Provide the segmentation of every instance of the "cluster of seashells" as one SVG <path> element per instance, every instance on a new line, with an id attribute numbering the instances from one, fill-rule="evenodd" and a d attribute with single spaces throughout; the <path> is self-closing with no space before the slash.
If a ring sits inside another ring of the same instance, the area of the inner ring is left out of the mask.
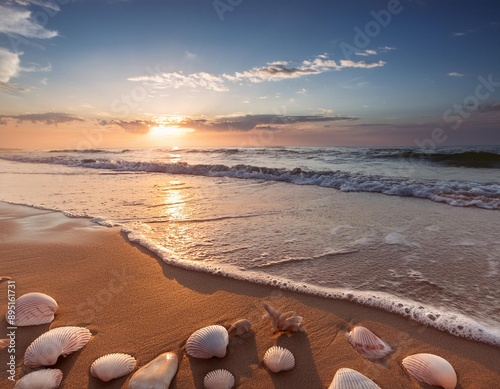
<path id="1" fill-rule="evenodd" d="M 90 341 L 92 334 L 87 328 L 72 326 L 66 326 L 51 329 L 34 340 L 27 348 L 24 355 L 24 365 L 33 369 L 44 367 L 23 376 L 15 385 L 15 389 L 28 389 L 32 388 L 55 389 L 59 387 L 63 378 L 62 370 L 45 367 L 54 365 L 60 356 L 64 357 L 81 349 Z M 186 340 L 186 353 L 193 358 L 208 359 L 214 357 L 223 358 L 226 354 L 230 335 L 245 336 L 251 331 L 251 323 L 245 318 L 234 323 L 228 330 L 220 325 L 211 325 L 197 330 Z M 451 364 L 443 358 L 433 354 L 422 353 L 409 356 L 402 360 L 402 364 L 409 374 L 422 383 L 439 386 L 445 389 L 455 389 L 457 382 L 456 373 Z M 178 369 L 178 356 L 172 352 L 167 352 L 158 356 L 135 372 L 128 383 L 129 389 L 160 388 L 168 388 Z M 14 321 L 6 319 L 11 326 L 25 326 L 45 324 L 53 321 L 58 306 L 56 301 L 48 295 L 36 292 L 23 295 L 16 300 L 16 317 Z M 90 367 L 90 374 L 104 382 L 130 374 L 137 367 L 137 361 L 133 356 L 122 353 L 112 353 L 97 358 Z M 347 335 L 348 341 L 359 354 L 372 361 L 386 358 L 392 351 L 392 347 L 364 326 L 355 326 Z M 375 382 L 353 369 L 341 368 L 336 373 L 328 389 L 381 389 Z M 267 312 L 265 317 L 271 319 L 273 328 L 278 331 L 304 332 L 303 319 L 292 311 L 281 313 L 264 302 L 264 307 Z M 271 372 L 276 373 L 293 369 L 295 365 L 295 358 L 291 351 L 283 347 L 273 346 L 265 352 L 263 362 Z M 204 378 L 203 384 L 205 389 L 232 389 L 235 384 L 235 378 L 232 373 L 223 368 L 209 372 Z"/>

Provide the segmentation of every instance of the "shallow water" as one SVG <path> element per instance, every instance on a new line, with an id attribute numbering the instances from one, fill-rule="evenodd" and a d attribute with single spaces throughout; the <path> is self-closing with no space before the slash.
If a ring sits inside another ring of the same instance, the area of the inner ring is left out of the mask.
<path id="1" fill-rule="evenodd" d="M 169 263 L 199 271 L 204 271 L 329 297 L 348 299 L 408 316 L 422 323 L 478 340 L 500 345 L 500 264 L 499 217 L 497 211 L 472 207 L 455 207 L 423 199 L 368 193 L 345 192 L 319 186 L 306 186 L 264 179 L 242 179 L 128 170 L 99 169 L 61 164 L 16 162 L 0 160 L 0 200 L 64 211 L 67 215 L 89 217 L 100 224 L 121 226 L 131 239 L 149 248 Z"/>

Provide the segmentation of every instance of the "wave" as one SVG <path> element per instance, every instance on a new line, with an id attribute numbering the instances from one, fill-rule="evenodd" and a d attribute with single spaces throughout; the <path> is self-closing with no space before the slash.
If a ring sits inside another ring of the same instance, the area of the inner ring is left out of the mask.
<path id="1" fill-rule="evenodd" d="M 95 154 L 99 153 L 112 154 L 121 154 L 126 153 L 131 151 L 133 150 L 127 149 L 120 150 L 98 149 L 53 149 L 55 150 L 50 150 L 47 152 L 52 153 L 84 153 Z"/>
<path id="2" fill-rule="evenodd" d="M 85 158 L 81 159 L 68 158 L 63 156 L 47 157 L 29 157 L 14 155 L 2 155 L 2 159 L 19 162 L 58 164 L 70 166 L 119 171 L 148 172 L 192 175 L 214 177 L 227 177 L 243 179 L 256 179 L 286 182 L 301 185 L 312 185 L 337 189 L 346 192 L 364 192 L 379 193 L 393 196 L 412 197 L 430 200 L 455 206 L 473 206 L 493 210 L 500 209 L 500 184 L 421 179 L 414 179 L 402 177 L 391 177 L 347 172 L 338 170 L 334 171 L 325 171 L 263 167 L 242 164 L 231 166 L 220 164 L 201 164 L 191 165 L 184 162 L 175 163 L 153 162 L 134 162 L 118 160 L 98 159 Z"/>
<path id="3" fill-rule="evenodd" d="M 500 168 L 500 154 L 486 151 L 466 151 L 454 153 L 446 152 L 435 152 L 429 153 L 407 150 L 402 150 L 390 153 L 380 153 L 372 155 L 373 158 L 395 159 L 399 159 L 425 161 L 443 166 L 477 168 Z"/>

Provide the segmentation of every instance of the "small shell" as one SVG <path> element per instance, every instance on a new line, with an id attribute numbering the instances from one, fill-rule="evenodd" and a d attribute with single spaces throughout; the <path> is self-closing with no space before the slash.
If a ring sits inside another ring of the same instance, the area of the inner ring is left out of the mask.
<path id="1" fill-rule="evenodd" d="M 63 378 L 63 374 L 61 370 L 57 369 L 40 369 L 42 370 L 35 371 L 24 376 L 18 381 L 14 387 L 14 389 L 54 389 L 58 388 Z"/>
<path id="2" fill-rule="evenodd" d="M 278 346 L 274 346 L 269 349 L 266 352 L 263 359 L 265 364 L 271 371 L 275 373 L 286 370 L 291 370 L 295 365 L 295 359 L 292 353 L 288 349 Z"/>
<path id="3" fill-rule="evenodd" d="M 4 339 L 0 339 L 0 350 L 1 350 L 7 347 L 10 343 L 10 339 L 8 338 Z"/>
<path id="4" fill-rule="evenodd" d="M 422 353 L 420 354 L 414 354 L 403 359 L 402 364 L 410 374 L 418 380 L 427 384 L 436 386 L 440 386 L 446 389 L 454 389 L 457 384 L 457 376 L 455 371 L 452 366 L 448 361 L 441 357 L 433 354 Z"/>
<path id="5" fill-rule="evenodd" d="M 235 380 L 233 375 L 228 371 L 223 369 L 220 369 L 209 372 L 205 377 L 204 380 L 204 389 L 230 389 L 234 386 Z"/>
<path id="6" fill-rule="evenodd" d="M 168 389 L 172 380 L 176 373 L 178 368 L 178 358 L 176 354 L 169 352 L 160 355 L 136 371 L 129 381 L 128 388 L 131 389 Z"/>
<path id="7" fill-rule="evenodd" d="M 371 359 L 377 359 L 382 358 L 388 355 L 392 350 L 390 346 L 372 332 L 366 328 L 362 326 L 356 326 L 352 331 L 347 334 L 347 337 L 352 346 L 356 349 L 356 351 L 366 358 Z"/>
<path id="8" fill-rule="evenodd" d="M 331 384 L 327 389 L 380 389 L 380 387 L 371 380 L 362 374 L 355 370 L 348 368 L 340 368 L 336 373 Z"/>
<path id="9" fill-rule="evenodd" d="M 243 335 L 247 333 L 251 330 L 251 324 L 249 320 L 245 319 L 241 319 L 232 324 L 228 331 L 229 334 L 238 336 Z"/>
<path id="10" fill-rule="evenodd" d="M 229 336 L 227 331 L 223 326 L 217 325 L 212 325 L 200 329 L 194 332 L 188 339 L 186 343 L 186 348 L 188 355 L 197 358 L 207 359 L 215 356 L 221 358 L 226 355 L 226 349 L 229 342 Z"/>
<path id="11" fill-rule="evenodd" d="M 61 354 L 64 357 L 71 353 L 79 350 L 85 346 L 92 336 L 89 330 L 85 328 L 68 326 L 53 329 L 43 334 L 33 341 L 26 350 L 24 357 L 24 364 L 28 367 L 35 368 L 41 366 L 54 365 Z"/>
<path id="12" fill-rule="evenodd" d="M 52 322 L 54 319 L 54 315 L 58 307 L 57 302 L 51 297 L 43 293 L 35 292 L 31 292 L 23 295 L 16 299 L 15 312 L 15 320 L 8 320 L 6 314 L 6 319 L 8 323 L 14 326 L 27 326 L 44 324 Z"/>
<path id="13" fill-rule="evenodd" d="M 103 356 L 95 360 L 91 366 L 90 371 L 92 375 L 104 382 L 107 382 L 111 380 L 128 374 L 133 371 L 136 366 L 136 359 L 129 355 L 122 353 L 111 353 Z"/>

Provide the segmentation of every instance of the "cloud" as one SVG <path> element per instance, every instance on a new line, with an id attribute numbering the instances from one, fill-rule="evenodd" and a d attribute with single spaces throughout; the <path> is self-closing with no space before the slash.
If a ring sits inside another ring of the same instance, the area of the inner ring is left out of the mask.
<path id="1" fill-rule="evenodd" d="M 300 89 L 294 93 L 298 94 L 304 94 L 308 91 L 304 88 L 302 88 Z"/>
<path id="2" fill-rule="evenodd" d="M 228 89 L 224 84 L 224 78 L 209 73 L 203 72 L 191 74 L 186 76 L 181 72 L 174 72 L 172 73 L 162 73 L 149 76 L 143 76 L 128 78 L 129 81 L 142 82 L 146 85 L 158 89 L 165 89 L 169 88 L 174 89 L 178 89 L 183 87 L 196 88 L 201 88 L 219 92 L 228 91 Z"/>
<path id="3" fill-rule="evenodd" d="M 43 8 L 58 12 L 60 9 L 59 5 L 54 1 L 48 0 L 14 0 L 14 3 L 23 6 L 28 6 L 31 4 L 39 6 Z"/>
<path id="4" fill-rule="evenodd" d="M 334 70 L 340 70 L 344 68 L 362 68 L 367 69 L 384 66 L 386 62 L 380 61 L 373 63 L 367 63 L 363 61 L 356 62 L 349 60 L 341 60 L 339 64 L 329 58 L 327 54 L 322 54 L 311 60 L 305 60 L 296 66 L 291 66 L 291 63 L 287 61 L 276 61 L 268 63 L 266 66 L 252 68 L 244 71 L 231 74 L 214 75 L 206 72 L 194 73 L 189 75 L 185 75 L 181 72 L 165 73 L 159 73 L 147 76 L 141 76 L 128 78 L 129 81 L 140 82 L 158 89 L 172 88 L 177 89 L 182 87 L 201 88 L 221 92 L 230 90 L 226 85 L 227 81 L 236 82 L 242 82 L 259 83 L 299 78 L 310 75 L 315 75 Z"/>
<path id="5" fill-rule="evenodd" d="M 464 74 L 456 72 L 451 72 L 447 74 L 448 76 L 453 77 L 463 77 L 464 75 Z"/>
<path id="6" fill-rule="evenodd" d="M 134 120 L 130 121 L 120 120 L 110 120 L 112 121 L 101 120 L 99 123 L 100 125 L 105 126 L 115 125 L 120 127 L 127 132 L 137 134 L 144 134 L 148 133 L 151 127 L 157 124 L 157 123 L 151 121 L 143 120 Z"/>
<path id="7" fill-rule="evenodd" d="M 355 62 L 351 60 L 341 60 L 340 63 L 342 68 L 363 68 L 367 69 L 385 66 L 384 65 L 387 63 L 381 60 L 377 62 L 373 63 L 367 63 L 363 61 Z"/>
<path id="8" fill-rule="evenodd" d="M 11 35 L 19 35 L 28 38 L 49 39 L 58 36 L 57 31 L 52 31 L 47 29 L 32 18 L 31 11 L 24 9 L 8 7 L 0 5 L 0 33 L 3 33 Z"/>
<path id="9" fill-rule="evenodd" d="M 20 70 L 20 60 L 19 58 L 21 53 L 15 53 L 8 50 L 0 47 L 0 82 L 7 83 L 13 78 L 17 76 Z"/>
<path id="10" fill-rule="evenodd" d="M 362 56 L 376 55 L 379 53 L 375 50 L 367 50 L 369 49 L 361 51 L 360 52 L 356 52 L 355 55 Z"/>
<path id="11" fill-rule="evenodd" d="M 455 32 L 450 36 L 455 37 L 465 36 L 467 34 L 464 32 Z"/>
<path id="12" fill-rule="evenodd" d="M 43 123 L 49 125 L 54 125 L 76 121 L 84 121 L 83 119 L 77 116 L 65 113 L 49 112 L 50 113 L 32 114 L 10 115 L 0 115 L 0 120 L 5 123 L 5 119 L 11 119 L 20 122 L 28 121 L 34 123 Z"/>
<path id="13" fill-rule="evenodd" d="M 487 103 L 481 104 L 477 107 L 477 111 L 480 113 L 489 113 L 491 112 L 498 113 L 496 112 L 500 113 L 500 103 L 492 102 Z"/>
<path id="14" fill-rule="evenodd" d="M 43 67 L 41 67 L 36 64 L 30 64 L 30 66 L 28 67 L 22 67 L 21 66 L 20 71 L 25 72 L 50 72 L 52 69 L 52 65 L 49 63 L 47 66 Z"/>
<path id="15" fill-rule="evenodd" d="M 345 116 L 303 115 L 299 116 L 292 116 L 272 114 L 261 114 L 259 115 L 248 115 L 220 117 L 212 119 L 202 118 L 188 118 L 179 124 L 182 128 L 191 128 L 199 130 L 214 131 L 240 131 L 263 130 L 275 130 L 287 125 L 326 123 L 336 121 L 348 121 L 359 120 L 355 117 Z"/>
<path id="16" fill-rule="evenodd" d="M 191 51 L 186 51 L 185 53 L 185 57 L 188 59 L 193 59 L 197 57 L 197 55 L 193 53 L 189 52 Z"/>

